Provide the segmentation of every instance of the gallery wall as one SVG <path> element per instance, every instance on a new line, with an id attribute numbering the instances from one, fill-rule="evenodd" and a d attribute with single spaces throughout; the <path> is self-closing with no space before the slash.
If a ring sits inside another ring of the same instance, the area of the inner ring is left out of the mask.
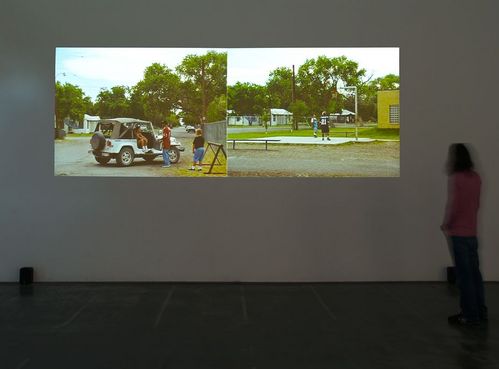
<path id="1" fill-rule="evenodd" d="M 472 143 L 483 179 L 483 198 L 480 216 L 481 258 L 486 280 L 499 281 L 498 173 L 499 135 L 496 86 L 499 81 L 497 37 L 499 30 L 495 17 L 499 10 L 496 2 L 363 0 L 313 1 L 146 1 L 85 1 L 16 2 L 8 0 L 0 4 L 0 157 L 0 281 L 16 281 L 20 266 L 34 266 L 38 281 L 440 281 L 451 261 L 445 240 L 439 229 L 446 197 L 446 178 L 442 169 L 450 142 Z M 54 177 L 53 159 L 54 58 L 56 46 L 239 47 L 356 47 L 383 46 L 400 47 L 401 81 L 401 178 L 231 178 L 223 179 Z"/>

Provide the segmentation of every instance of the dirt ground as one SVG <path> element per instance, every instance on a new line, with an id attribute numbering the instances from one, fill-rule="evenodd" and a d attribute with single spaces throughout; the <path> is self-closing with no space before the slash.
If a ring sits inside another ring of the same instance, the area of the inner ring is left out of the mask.
<path id="1" fill-rule="evenodd" d="M 340 145 L 321 146 L 315 145 L 295 145 L 269 144 L 269 151 L 265 150 L 264 144 L 238 144 L 235 150 L 229 147 L 228 155 L 229 159 L 229 176 L 276 176 L 285 177 L 289 176 L 296 177 L 398 177 L 400 173 L 400 142 L 373 142 L 371 143 L 355 143 Z"/>
<path id="2" fill-rule="evenodd" d="M 54 144 L 54 174 L 58 176 L 107 176 L 130 177 L 224 177 L 226 174 L 226 160 L 222 158 L 221 164 L 214 167 L 212 174 L 207 174 L 213 155 L 211 151 L 207 152 L 203 161 L 203 171 L 190 171 L 192 160 L 191 146 L 194 135 L 187 133 L 181 126 L 173 129 L 173 134 L 180 142 L 185 147 L 185 151 L 181 153 L 179 163 L 173 165 L 169 168 L 162 168 L 163 163 L 161 156 L 157 157 L 151 164 L 140 158 L 137 158 L 132 166 L 128 167 L 118 167 L 114 159 L 106 166 L 98 164 L 95 160 L 92 154 L 87 153 L 90 148 L 89 141 L 91 137 L 67 137 L 63 140 L 56 140 Z"/>

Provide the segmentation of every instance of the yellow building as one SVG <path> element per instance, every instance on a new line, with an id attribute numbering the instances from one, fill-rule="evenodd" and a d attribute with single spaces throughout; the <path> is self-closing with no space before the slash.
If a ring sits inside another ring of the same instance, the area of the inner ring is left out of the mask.
<path id="1" fill-rule="evenodd" d="M 377 96 L 377 108 L 378 124 L 378 128 L 400 128 L 400 90 L 387 90 L 385 91 L 378 91 Z"/>

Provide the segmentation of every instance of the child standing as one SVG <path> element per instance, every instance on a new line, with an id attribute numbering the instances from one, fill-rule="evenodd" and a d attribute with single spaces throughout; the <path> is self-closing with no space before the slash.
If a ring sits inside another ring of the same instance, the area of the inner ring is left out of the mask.
<path id="1" fill-rule="evenodd" d="M 329 117 L 327 116 L 325 111 L 323 111 L 321 115 L 320 122 L 321 129 L 322 135 L 322 139 L 324 142 L 324 137 L 326 136 L 328 141 L 330 141 L 329 132 Z"/>
<path id="2" fill-rule="evenodd" d="M 164 163 L 162 167 L 166 168 L 170 167 L 170 161 L 169 152 L 171 145 L 171 129 L 169 125 L 165 121 L 165 125 L 163 129 L 163 153 L 162 151 Z"/>
<path id="3" fill-rule="evenodd" d="M 204 154 L 205 150 L 204 147 L 205 141 L 203 136 L 202 135 L 202 130 L 200 129 L 196 129 L 196 136 L 193 141 L 193 147 L 192 145 L 193 155 L 193 162 L 192 166 L 189 170 L 195 170 L 197 165 L 198 166 L 197 170 L 201 172 L 202 168 L 201 164 Z"/>
<path id="4" fill-rule="evenodd" d="M 318 121 L 315 115 L 312 116 L 311 121 L 313 129 L 314 134 L 314 138 L 317 138 L 318 125 Z"/>

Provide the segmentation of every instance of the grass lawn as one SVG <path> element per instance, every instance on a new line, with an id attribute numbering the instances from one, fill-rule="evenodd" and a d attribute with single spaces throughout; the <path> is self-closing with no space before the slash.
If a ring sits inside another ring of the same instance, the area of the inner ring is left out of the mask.
<path id="1" fill-rule="evenodd" d="M 230 133 L 228 136 L 229 139 L 248 139 L 266 137 L 289 136 L 298 137 L 302 136 L 307 137 L 313 136 L 313 129 L 307 129 L 292 131 L 289 128 L 284 130 L 263 132 L 250 132 Z M 358 129 L 358 136 L 363 138 L 382 139 L 387 139 L 400 140 L 400 130 L 396 129 L 359 128 Z M 349 132 L 347 137 L 354 137 L 355 133 L 355 128 L 350 128 L 339 127 L 335 128 L 330 128 L 330 136 L 335 137 L 345 137 L 345 132 Z M 317 135 L 321 136 L 320 130 Z"/>

